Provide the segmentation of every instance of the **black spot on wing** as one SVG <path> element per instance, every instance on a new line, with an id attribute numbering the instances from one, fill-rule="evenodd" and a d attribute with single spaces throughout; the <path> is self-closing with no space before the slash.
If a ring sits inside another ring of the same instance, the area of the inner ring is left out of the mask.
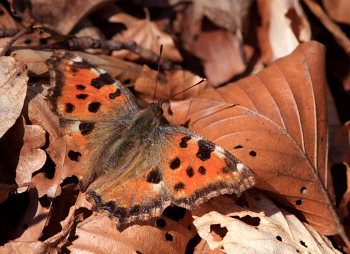
<path id="1" fill-rule="evenodd" d="M 79 125 L 79 129 L 82 135 L 84 135 L 84 136 L 89 134 L 93 131 L 94 127 L 94 123 L 82 122 L 84 123 L 80 123 Z"/>
<path id="2" fill-rule="evenodd" d="M 215 144 L 207 140 L 202 139 L 198 141 L 198 143 L 199 149 L 196 155 L 197 157 L 203 161 L 210 159 L 211 155 L 215 148 Z"/>
<path id="3" fill-rule="evenodd" d="M 89 112 L 96 113 L 99 109 L 101 105 L 101 103 L 99 102 L 93 102 L 89 104 L 88 107 Z"/>
<path id="4" fill-rule="evenodd" d="M 152 171 L 148 173 L 147 178 L 147 182 L 155 184 L 157 184 L 162 180 L 162 176 L 159 170 L 157 169 L 153 169 Z"/>
<path id="5" fill-rule="evenodd" d="M 70 103 L 66 103 L 65 106 L 65 112 L 68 113 L 72 113 L 74 111 L 75 107 L 74 105 Z"/>
<path id="6" fill-rule="evenodd" d="M 110 93 L 109 96 L 110 99 L 115 99 L 115 98 L 120 96 L 121 95 L 121 91 L 122 90 L 118 89 L 113 93 Z"/>
<path id="7" fill-rule="evenodd" d="M 192 138 L 190 136 L 186 136 L 182 138 L 180 143 L 180 147 L 182 148 L 186 148 L 188 146 L 187 142 Z"/>
<path id="8" fill-rule="evenodd" d="M 190 165 L 186 170 L 186 172 L 189 177 L 193 177 L 194 173 L 194 171 L 192 167 Z"/>
<path id="9" fill-rule="evenodd" d="M 175 191 L 179 191 L 183 189 L 185 189 L 185 184 L 183 182 L 179 182 L 174 185 L 174 189 Z"/>
<path id="10" fill-rule="evenodd" d="M 87 87 L 85 85 L 79 84 L 80 85 L 76 85 L 76 89 L 78 90 L 82 90 L 81 91 L 85 89 Z"/>
<path id="11" fill-rule="evenodd" d="M 101 73 L 99 77 L 94 79 L 91 81 L 91 85 L 98 89 L 99 89 L 106 85 L 110 85 L 114 83 L 115 82 L 113 78 L 112 78 L 106 73 L 102 74 Z"/>
<path id="12" fill-rule="evenodd" d="M 88 97 L 88 94 L 78 94 L 77 93 L 76 98 L 84 100 L 85 99 Z"/>
<path id="13" fill-rule="evenodd" d="M 174 170 L 180 167 L 181 163 L 181 160 L 177 157 L 171 161 L 170 164 L 170 168 Z"/>
<path id="14" fill-rule="evenodd" d="M 201 175 L 205 175 L 206 173 L 206 168 L 204 166 L 200 166 L 198 169 L 198 171 Z"/>

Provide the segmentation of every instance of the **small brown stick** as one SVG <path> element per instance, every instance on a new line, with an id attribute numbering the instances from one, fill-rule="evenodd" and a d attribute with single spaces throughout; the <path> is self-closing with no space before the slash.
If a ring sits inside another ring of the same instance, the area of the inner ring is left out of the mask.
<path id="1" fill-rule="evenodd" d="M 338 25 L 335 24 L 318 4 L 312 0 L 303 0 L 305 3 L 316 17 L 317 17 L 330 33 L 332 33 L 334 37 L 338 43 L 344 50 L 347 54 L 350 54 L 350 41 L 349 39 L 344 32 L 340 29 Z"/>
<path id="2" fill-rule="evenodd" d="M 70 39 L 59 43 L 42 45 L 26 46 L 15 46 L 11 47 L 12 50 L 25 49 L 41 50 L 46 49 L 56 49 L 79 50 L 81 51 L 87 49 L 95 49 L 118 50 L 127 49 L 138 55 L 147 61 L 154 63 L 156 63 L 160 60 L 160 66 L 164 70 L 171 70 L 181 69 L 181 66 L 173 63 L 173 62 L 167 59 L 161 58 L 155 53 L 151 50 L 142 47 L 138 45 L 133 41 L 129 41 L 125 42 L 106 40 L 94 39 L 90 37 L 74 37 Z"/>
<path id="3" fill-rule="evenodd" d="M 0 55 L 1 56 L 5 56 L 8 50 L 10 49 L 11 45 L 21 37 L 26 34 L 31 32 L 32 31 L 32 27 L 28 28 L 26 28 L 21 30 L 16 34 L 14 36 L 5 46 L 2 51 Z"/>
<path id="4" fill-rule="evenodd" d="M 91 49 L 91 48 L 95 49 L 118 50 L 126 49 L 131 51 L 138 55 L 144 59 L 153 63 L 157 63 L 160 62 L 160 65 L 163 70 L 176 69 L 181 69 L 180 66 L 175 64 L 168 59 L 160 58 L 160 56 L 151 50 L 139 46 L 136 42 L 132 41 L 128 41 L 124 42 L 107 40 L 95 39 L 88 37 L 75 37 L 63 43 L 65 44 L 67 43 L 68 48 L 72 50 L 78 50 Z"/>
<path id="5" fill-rule="evenodd" d="M 11 37 L 15 35 L 23 29 L 11 28 L 10 28 L 8 29 L 0 30 L 0 38 Z"/>

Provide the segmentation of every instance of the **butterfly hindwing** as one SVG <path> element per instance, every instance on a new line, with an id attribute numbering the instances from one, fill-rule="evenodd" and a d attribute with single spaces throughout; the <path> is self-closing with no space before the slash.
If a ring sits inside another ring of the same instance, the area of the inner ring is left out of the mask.
<path id="1" fill-rule="evenodd" d="M 154 139 L 149 142 L 153 145 L 145 145 L 138 152 L 143 155 L 138 162 L 133 163 L 137 167 L 127 169 L 124 174 L 117 177 L 115 172 L 108 173 L 102 181 L 98 181 L 90 187 L 89 195 L 97 210 L 105 210 L 122 221 L 130 221 L 159 215 L 171 203 L 191 210 L 211 198 L 223 194 L 230 194 L 235 193 L 239 195 L 245 190 L 254 185 L 254 178 L 251 170 L 227 151 L 195 133 L 182 127 L 172 126 L 160 126 L 153 135 Z M 107 183 L 106 179 L 116 179 Z M 129 170 L 138 174 L 130 174 Z M 97 182 L 104 182 L 103 185 Z"/>

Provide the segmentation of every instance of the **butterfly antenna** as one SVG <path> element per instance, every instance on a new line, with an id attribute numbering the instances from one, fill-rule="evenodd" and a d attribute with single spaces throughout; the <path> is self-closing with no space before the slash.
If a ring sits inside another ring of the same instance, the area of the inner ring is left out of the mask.
<path id="1" fill-rule="evenodd" d="M 153 104 L 155 101 L 156 91 L 157 89 L 159 77 L 160 70 L 160 66 L 161 60 L 163 49 L 163 44 L 160 45 L 160 50 L 158 62 L 158 66 L 157 70 L 156 81 L 154 93 L 153 98 Z"/>
<path id="2" fill-rule="evenodd" d="M 191 86 L 186 88 L 183 90 L 179 92 L 174 95 L 173 95 L 166 100 L 167 101 L 175 97 L 180 94 L 185 92 L 190 89 L 196 86 L 197 86 L 207 80 L 205 79 L 201 79 L 200 81 L 195 84 Z"/>

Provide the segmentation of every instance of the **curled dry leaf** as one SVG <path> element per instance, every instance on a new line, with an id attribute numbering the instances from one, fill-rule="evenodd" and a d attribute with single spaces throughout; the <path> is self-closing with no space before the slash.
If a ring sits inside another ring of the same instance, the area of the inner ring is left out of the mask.
<path id="1" fill-rule="evenodd" d="M 22 110 L 23 105 L 26 94 L 28 77 L 27 74 L 27 68 L 25 64 L 19 61 L 12 57 L 8 57 L 2 56 L 0 59 L 0 109 L 1 107 L 0 118 L 1 125 L 0 130 L 0 137 L 2 137 L 7 130 L 14 124 L 16 120 L 19 116 Z"/>
<path id="2" fill-rule="evenodd" d="M 335 234 L 342 231 L 337 214 L 334 209 L 332 200 L 333 194 L 331 181 L 326 163 L 327 153 L 327 108 L 325 90 L 326 81 L 324 71 L 324 48 L 317 41 L 301 44 L 291 55 L 277 61 L 266 69 L 257 74 L 226 86 L 203 94 L 200 98 L 172 105 L 173 116 L 172 121 L 176 120 L 178 124 L 189 123 L 190 128 L 198 132 L 222 146 L 246 163 L 254 172 L 257 178 L 257 186 L 274 194 L 280 202 L 300 211 L 310 224 L 322 234 Z"/>
<path id="3" fill-rule="evenodd" d="M 283 57 L 289 54 L 299 45 L 299 41 L 304 42 L 310 40 L 311 36 L 311 31 L 310 26 L 299 1 L 278 0 L 268 1 L 258 0 L 259 10 L 262 20 L 262 25 L 258 32 L 259 43 L 262 50 L 262 58 L 265 62 L 269 63 L 281 57 Z"/>
<path id="4" fill-rule="evenodd" d="M 220 248 L 220 250 L 226 253 L 281 253 L 281 249 L 285 253 L 339 253 L 326 238 L 317 233 L 314 229 L 307 224 L 301 222 L 293 215 L 281 210 L 263 195 L 256 192 L 257 193 L 244 194 L 249 206 L 244 209 L 233 202 L 231 204 L 231 212 L 221 213 L 216 211 L 212 211 L 201 216 L 194 216 L 194 224 L 197 228 L 200 236 L 207 241 L 211 249 Z M 220 233 L 221 237 L 215 236 L 213 232 L 221 230 L 224 234 Z M 216 210 L 216 206 L 211 209 Z M 210 202 L 206 206 L 210 206 Z"/>
<path id="5" fill-rule="evenodd" d="M 182 57 L 177 49 L 173 40 L 170 35 L 165 33 L 159 29 L 159 27 L 147 18 L 143 20 L 137 19 L 127 14 L 123 13 L 120 13 L 113 16 L 108 20 L 111 22 L 118 23 L 122 23 L 126 25 L 128 29 L 120 34 L 119 34 L 112 39 L 125 42 L 126 41 L 135 41 L 138 45 L 151 50 L 154 52 L 159 52 L 160 44 L 164 46 L 163 56 L 170 60 L 179 62 L 182 61 Z M 126 58 L 130 60 L 134 60 L 140 57 L 126 50 L 121 50 L 119 51 L 114 51 L 112 55 L 122 58 Z"/>
<path id="6" fill-rule="evenodd" d="M 19 160 L 16 171 L 16 182 L 19 186 L 30 183 L 32 178 L 32 173 L 40 169 L 44 164 L 46 160 L 46 155 L 45 151 L 39 148 L 45 145 L 46 140 L 45 136 L 46 132 L 41 126 L 37 125 L 24 125 L 24 135 L 23 139 L 24 143 L 21 149 L 20 153 Z"/>

